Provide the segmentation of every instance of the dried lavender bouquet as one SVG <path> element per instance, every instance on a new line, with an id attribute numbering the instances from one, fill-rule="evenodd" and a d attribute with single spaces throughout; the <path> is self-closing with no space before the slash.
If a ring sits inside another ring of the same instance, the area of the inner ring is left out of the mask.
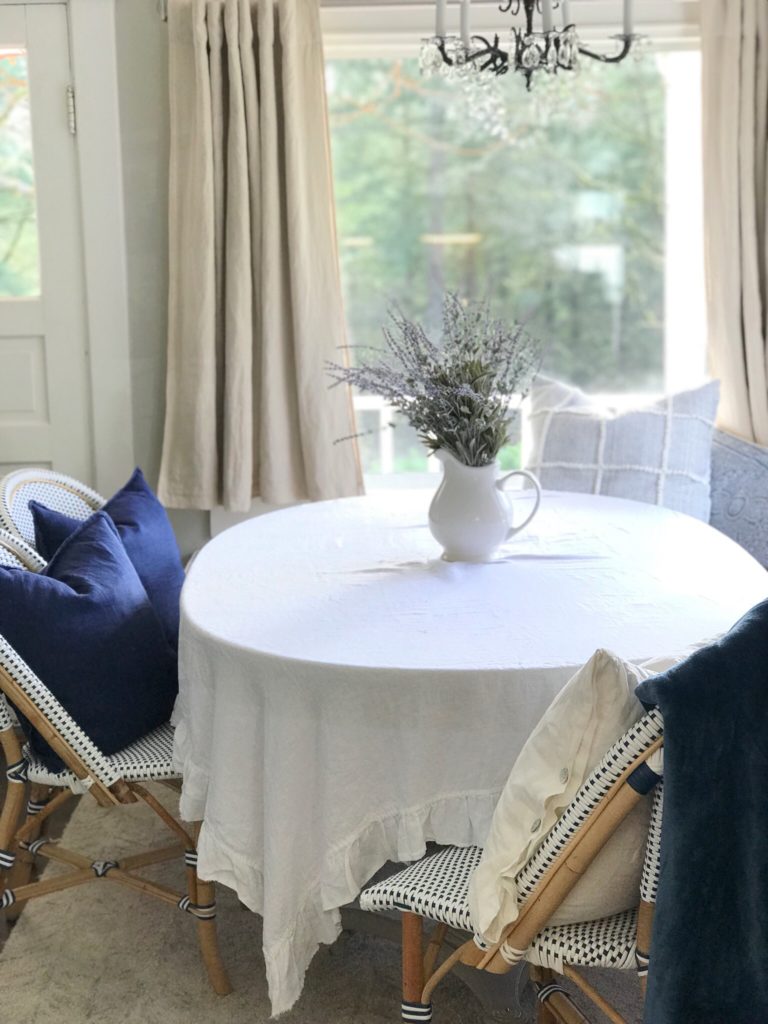
<path id="1" fill-rule="evenodd" d="M 518 323 L 508 324 L 492 316 L 487 301 L 464 305 L 455 293 L 447 293 L 443 301 L 441 343 L 431 341 L 422 326 L 407 319 L 397 307 L 389 309 L 389 324 L 383 328 L 385 347 L 376 351 L 379 358 L 351 367 L 329 362 L 328 371 L 335 384 L 348 383 L 367 393 L 378 394 L 405 416 L 429 451 L 446 450 L 464 465 L 479 467 L 493 463 L 500 449 L 510 440 L 510 428 L 518 409 L 511 405 L 526 395 L 540 362 L 540 345 Z"/>

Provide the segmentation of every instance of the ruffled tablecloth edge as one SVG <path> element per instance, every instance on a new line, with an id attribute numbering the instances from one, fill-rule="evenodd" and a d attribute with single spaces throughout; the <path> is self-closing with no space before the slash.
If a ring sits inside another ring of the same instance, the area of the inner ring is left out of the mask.
<path id="1" fill-rule="evenodd" d="M 291 1009 L 301 994 L 307 969 L 320 945 L 333 943 L 341 931 L 340 908 L 355 900 L 371 877 L 388 861 L 409 862 L 424 856 L 427 841 L 462 846 L 482 844 L 487 834 L 499 790 L 443 795 L 418 808 L 395 812 L 387 818 L 366 823 L 344 843 L 329 851 L 324 864 L 322 878 L 307 888 L 298 914 L 278 938 L 262 943 L 272 1014 L 277 1016 Z M 261 914 L 263 909 L 263 877 L 261 868 L 242 853 L 233 849 L 205 820 L 198 841 L 198 870 L 202 878 L 222 884 L 234 890 L 242 902 L 253 912 Z M 190 775 L 199 781 L 204 774 L 195 768 Z M 466 822 L 464 830 L 456 828 L 457 820 Z M 198 807 L 198 800 L 193 798 L 185 802 Z"/>

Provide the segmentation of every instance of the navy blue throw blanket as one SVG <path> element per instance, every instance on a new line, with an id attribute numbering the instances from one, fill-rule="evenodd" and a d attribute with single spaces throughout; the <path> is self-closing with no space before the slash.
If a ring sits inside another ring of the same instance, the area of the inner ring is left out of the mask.
<path id="1" fill-rule="evenodd" d="M 743 617 L 723 638 L 699 651 L 675 667 L 642 683 L 635 692 L 646 707 L 658 706 L 664 717 L 664 804 L 660 880 L 652 938 L 644 1024 L 765 1024 L 768 1020 L 768 601 L 762 602 Z"/>

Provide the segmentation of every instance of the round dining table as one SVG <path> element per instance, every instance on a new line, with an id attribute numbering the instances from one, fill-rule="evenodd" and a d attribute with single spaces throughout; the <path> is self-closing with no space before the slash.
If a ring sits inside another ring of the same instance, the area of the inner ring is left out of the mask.
<path id="1" fill-rule="evenodd" d="M 263 916 L 263 948 L 273 1013 L 287 1011 L 301 993 L 305 971 L 319 944 L 332 942 L 340 931 L 340 911 L 386 861 L 407 861 L 422 857 L 427 842 L 483 845 L 498 796 L 520 749 L 552 699 L 597 648 L 607 648 L 630 662 L 682 654 L 688 646 L 722 633 L 768 593 L 768 574 L 745 550 L 707 524 L 665 508 L 597 495 L 547 493 L 533 522 L 484 565 L 444 562 L 426 524 L 430 495 L 423 491 L 389 491 L 363 497 L 296 506 L 249 520 L 213 538 L 194 559 L 183 588 L 175 756 L 184 776 L 181 815 L 202 822 L 198 850 L 200 875 L 232 887 L 246 906 Z M 524 490 L 512 498 L 515 520 L 523 519 L 531 497 Z"/>

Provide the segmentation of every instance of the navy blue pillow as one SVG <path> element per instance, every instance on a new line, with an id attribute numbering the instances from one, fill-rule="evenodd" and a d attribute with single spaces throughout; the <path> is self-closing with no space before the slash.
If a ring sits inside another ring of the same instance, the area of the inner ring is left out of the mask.
<path id="1" fill-rule="evenodd" d="M 0 632 L 61 702 L 74 719 L 105 754 L 114 753 L 169 719 L 178 688 L 177 660 L 164 635 L 164 631 L 109 516 L 99 511 L 69 536 L 41 574 L 18 568 L 0 567 Z M 35 731 L 29 732 L 32 749 L 51 770 L 62 770 L 61 761 Z"/>
<path id="2" fill-rule="evenodd" d="M 173 648 L 178 648 L 180 590 L 184 581 L 184 572 L 172 527 L 165 510 L 148 485 L 141 471 L 138 467 L 126 485 L 113 496 L 103 508 L 116 526 L 121 539 Z M 37 549 L 44 559 L 50 560 L 61 545 L 80 525 L 79 521 L 31 500 L 28 505 L 33 517 Z"/>

